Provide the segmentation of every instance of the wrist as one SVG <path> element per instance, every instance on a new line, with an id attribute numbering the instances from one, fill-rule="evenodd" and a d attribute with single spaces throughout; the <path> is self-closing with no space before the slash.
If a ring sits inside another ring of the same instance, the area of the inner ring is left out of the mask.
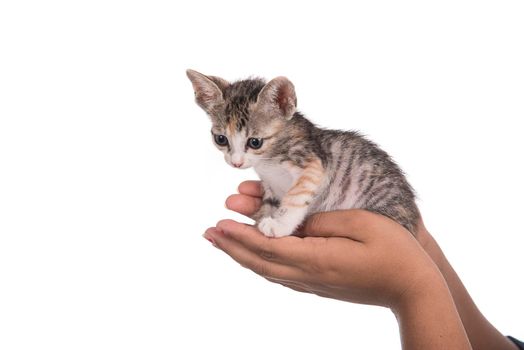
<path id="1" fill-rule="evenodd" d="M 419 222 L 418 227 L 416 234 L 416 238 L 420 245 L 433 261 L 441 272 L 445 275 L 444 271 L 446 260 L 443 252 L 438 244 L 424 226 L 423 222 Z"/>
<path id="2" fill-rule="evenodd" d="M 425 271 L 421 272 L 419 277 L 399 296 L 391 306 L 392 311 L 398 319 L 404 314 L 415 311 L 422 306 L 430 304 L 432 300 L 442 300 L 452 298 L 445 280 L 435 264 L 430 268 L 428 267 Z"/>

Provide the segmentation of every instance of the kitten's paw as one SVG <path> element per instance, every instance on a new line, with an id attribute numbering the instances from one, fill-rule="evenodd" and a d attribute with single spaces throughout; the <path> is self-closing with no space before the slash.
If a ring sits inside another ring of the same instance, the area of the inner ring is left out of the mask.
<path id="1" fill-rule="evenodd" d="M 265 236 L 270 237 L 282 237 L 291 235 L 295 229 L 295 225 L 290 225 L 284 222 L 280 219 L 276 219 L 271 217 L 262 218 L 258 224 L 258 228 Z"/>

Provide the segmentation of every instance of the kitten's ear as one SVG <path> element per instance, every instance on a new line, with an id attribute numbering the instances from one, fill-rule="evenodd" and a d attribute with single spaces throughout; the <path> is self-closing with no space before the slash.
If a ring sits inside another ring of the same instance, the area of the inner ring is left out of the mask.
<path id="1" fill-rule="evenodd" d="M 292 118 L 296 110 L 297 102 L 294 86 L 286 77 L 277 77 L 267 83 L 258 95 L 257 102 L 258 107 L 264 109 L 266 113 L 276 114 L 289 120 Z"/>
<path id="2" fill-rule="evenodd" d="M 207 76 L 193 70 L 189 69 L 185 72 L 192 83 L 195 94 L 195 99 L 198 105 L 204 109 L 209 114 L 213 114 L 215 108 L 223 102 L 223 90 L 229 86 L 229 83 L 225 80 L 221 78 L 212 76 Z"/>

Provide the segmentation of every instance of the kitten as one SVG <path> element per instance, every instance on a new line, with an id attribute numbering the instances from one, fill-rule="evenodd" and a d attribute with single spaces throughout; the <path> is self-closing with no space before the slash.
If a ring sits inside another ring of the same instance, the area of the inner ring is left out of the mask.
<path id="1" fill-rule="evenodd" d="M 297 102 L 294 86 L 286 77 L 278 77 L 268 82 L 258 78 L 242 80 L 231 83 L 217 77 L 204 75 L 192 70 L 187 70 L 187 74 L 193 85 L 197 104 L 208 114 L 212 122 L 211 134 L 216 147 L 223 152 L 226 162 L 234 167 L 242 169 L 253 167 L 261 179 L 264 190 L 262 206 L 255 216 L 259 230 L 267 236 L 280 237 L 292 234 L 308 215 L 316 212 L 357 208 L 366 209 L 386 216 L 398 222 L 414 235 L 419 216 L 414 193 L 400 169 L 387 154 L 375 144 L 353 131 L 328 130 L 317 127 L 296 110 Z"/>

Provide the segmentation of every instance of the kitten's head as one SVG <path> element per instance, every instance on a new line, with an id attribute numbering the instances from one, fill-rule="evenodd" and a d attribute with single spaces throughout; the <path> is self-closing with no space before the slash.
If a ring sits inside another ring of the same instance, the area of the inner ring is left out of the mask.
<path id="1" fill-rule="evenodd" d="M 209 116 L 212 122 L 212 127 L 211 131 L 214 144 L 223 152 L 226 162 L 234 167 L 244 169 L 255 165 L 260 161 L 269 158 L 276 139 L 276 135 L 294 115 L 296 107 L 296 97 L 293 84 L 286 77 L 277 77 L 266 84 L 264 80 L 258 78 L 242 80 L 230 83 L 219 77 L 207 76 L 192 70 L 187 70 L 187 76 L 191 81 L 194 89 L 196 102 Z"/>

